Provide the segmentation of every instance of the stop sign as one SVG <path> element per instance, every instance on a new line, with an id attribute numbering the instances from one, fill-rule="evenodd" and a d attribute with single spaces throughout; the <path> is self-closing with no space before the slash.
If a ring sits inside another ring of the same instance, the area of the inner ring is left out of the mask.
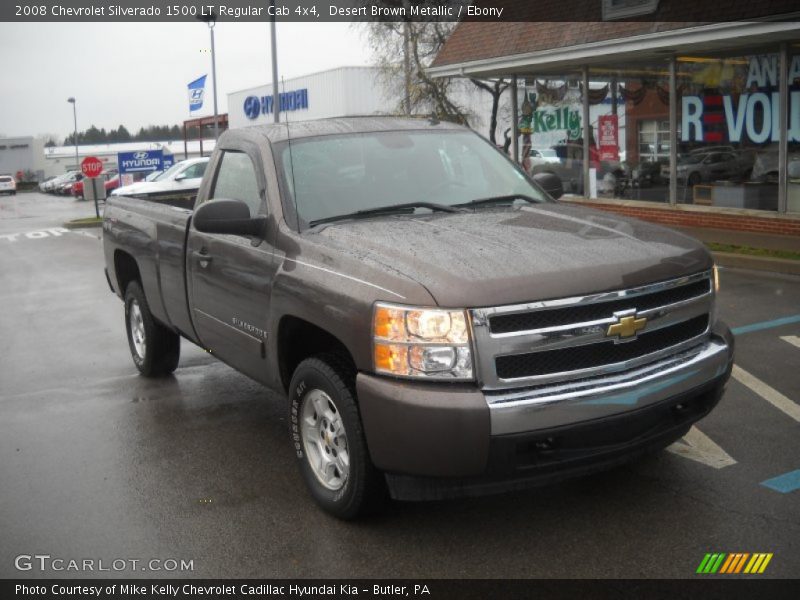
<path id="1" fill-rule="evenodd" d="M 103 169 L 103 165 L 102 161 L 95 157 L 86 157 L 81 163 L 81 169 L 84 176 L 90 178 L 95 178 L 99 176 Z"/>

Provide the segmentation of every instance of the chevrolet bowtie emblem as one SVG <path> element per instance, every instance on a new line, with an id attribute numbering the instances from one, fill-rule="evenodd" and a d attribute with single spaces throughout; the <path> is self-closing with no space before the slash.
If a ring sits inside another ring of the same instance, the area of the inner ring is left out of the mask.
<path id="1" fill-rule="evenodd" d="M 642 329 L 646 326 L 647 320 L 645 317 L 637 318 L 635 314 L 630 316 L 621 317 L 618 322 L 610 325 L 607 329 L 606 336 L 609 337 L 617 336 L 622 339 L 633 337 Z"/>

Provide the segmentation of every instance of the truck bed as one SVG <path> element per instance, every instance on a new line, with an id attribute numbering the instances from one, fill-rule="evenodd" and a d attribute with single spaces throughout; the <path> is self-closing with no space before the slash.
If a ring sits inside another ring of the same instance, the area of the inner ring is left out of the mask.
<path id="1" fill-rule="evenodd" d="M 186 261 L 185 254 L 187 229 L 193 211 L 185 206 L 185 200 L 171 194 L 152 198 L 134 198 L 122 196 L 114 196 L 107 201 L 105 212 L 105 241 L 106 265 L 117 267 L 119 253 L 125 253 L 136 258 L 146 296 L 150 302 L 150 310 L 157 319 L 192 340 L 196 339 L 194 334 L 187 303 Z M 108 272 L 116 292 L 122 297 L 125 291 L 120 289 L 117 273 Z"/>

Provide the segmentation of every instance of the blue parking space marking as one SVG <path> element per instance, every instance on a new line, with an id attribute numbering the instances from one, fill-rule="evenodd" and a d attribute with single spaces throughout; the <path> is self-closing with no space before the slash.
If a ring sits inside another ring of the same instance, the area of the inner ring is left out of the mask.
<path id="1" fill-rule="evenodd" d="M 800 489 L 800 469 L 798 469 L 764 481 L 759 484 L 784 494 Z"/>
<path id="2" fill-rule="evenodd" d="M 731 329 L 731 332 L 735 335 L 739 335 L 773 328 L 795 323 L 800 323 L 800 314 L 792 316 L 756 323 Z"/>

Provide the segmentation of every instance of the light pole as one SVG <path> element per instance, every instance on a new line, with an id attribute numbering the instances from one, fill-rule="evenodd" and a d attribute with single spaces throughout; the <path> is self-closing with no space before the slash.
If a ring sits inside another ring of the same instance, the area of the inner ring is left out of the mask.
<path id="1" fill-rule="evenodd" d="M 73 97 L 69 97 L 67 101 L 73 105 L 74 127 L 74 139 L 75 149 L 76 169 L 80 169 L 78 149 L 77 125 L 76 108 L 76 99 Z"/>
<path id="2" fill-rule="evenodd" d="M 214 132 L 215 140 L 218 140 L 219 135 L 218 126 L 217 90 L 215 59 L 215 41 L 214 30 L 216 18 L 216 13 L 211 9 L 208 14 L 204 14 L 198 18 L 203 21 L 208 25 L 210 31 L 211 45 L 212 73 L 213 97 L 214 121 Z"/>
<path id="3" fill-rule="evenodd" d="M 270 6 L 272 10 L 271 23 L 271 48 L 273 88 L 273 107 L 274 123 L 280 123 L 280 100 L 278 84 L 277 50 L 276 33 L 275 5 L 274 0 L 270 0 Z"/>

